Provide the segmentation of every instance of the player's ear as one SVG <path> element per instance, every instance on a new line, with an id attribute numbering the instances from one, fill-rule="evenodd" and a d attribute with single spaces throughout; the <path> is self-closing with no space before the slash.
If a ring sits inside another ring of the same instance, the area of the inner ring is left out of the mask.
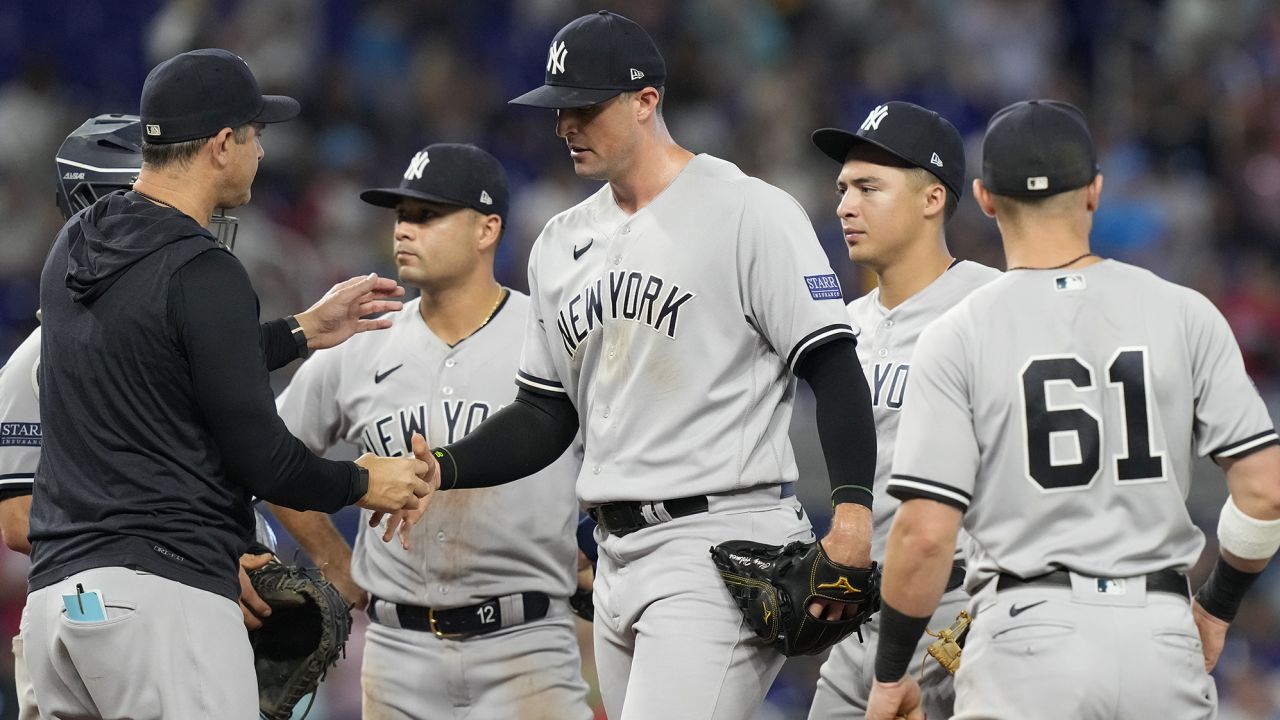
<path id="1" fill-rule="evenodd" d="M 661 96 L 658 90 L 652 87 L 646 87 L 641 90 L 635 92 L 632 96 L 633 106 L 635 110 L 635 115 L 638 122 L 643 122 L 656 114 Z"/>
<path id="2" fill-rule="evenodd" d="M 946 206 L 947 192 L 946 187 L 939 183 L 929 183 L 925 188 L 923 214 L 926 219 L 933 219 L 944 214 Z"/>
<path id="3" fill-rule="evenodd" d="M 229 163 L 232 151 L 231 144 L 235 142 L 232 128 L 223 128 L 207 142 L 202 151 L 209 151 L 215 168 L 222 169 Z"/>
<path id="4" fill-rule="evenodd" d="M 980 178 L 975 178 L 973 182 L 973 193 L 975 200 L 984 214 L 989 217 L 995 218 L 995 205 L 991 193 L 985 189 Z"/>
<path id="5" fill-rule="evenodd" d="M 501 236 L 503 225 L 501 217 L 495 214 L 481 215 L 477 221 L 477 251 L 484 252 L 496 247 Z"/>
<path id="6" fill-rule="evenodd" d="M 1088 211 L 1095 212 L 1099 206 L 1103 183 L 1103 175 L 1099 172 L 1089 184 L 1086 191 L 1086 199 Z"/>

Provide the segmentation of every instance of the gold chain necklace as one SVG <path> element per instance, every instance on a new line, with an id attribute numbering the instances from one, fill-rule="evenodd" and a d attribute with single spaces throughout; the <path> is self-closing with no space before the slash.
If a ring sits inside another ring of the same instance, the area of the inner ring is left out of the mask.
<path id="1" fill-rule="evenodd" d="M 506 296 L 506 289 L 499 285 L 499 291 L 496 299 L 490 311 L 480 326 L 481 328 L 488 324 L 498 310 L 502 302 Z"/>

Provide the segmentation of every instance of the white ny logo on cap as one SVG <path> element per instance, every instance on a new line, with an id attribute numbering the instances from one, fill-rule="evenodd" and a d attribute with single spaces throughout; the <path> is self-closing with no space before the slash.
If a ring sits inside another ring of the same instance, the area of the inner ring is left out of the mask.
<path id="1" fill-rule="evenodd" d="M 427 151 L 419 151 L 411 161 L 403 177 L 407 180 L 421 179 L 426 165 L 429 163 L 429 157 Z"/>
<path id="2" fill-rule="evenodd" d="M 547 65 L 547 72 L 553 74 L 563 73 L 565 69 L 565 60 L 567 56 L 567 50 L 564 40 L 557 44 L 553 42 L 550 47 Z"/>
<path id="3" fill-rule="evenodd" d="M 881 122 L 887 116 L 888 112 L 887 105 L 882 104 L 872 110 L 862 124 L 860 129 L 863 131 L 874 130 L 878 130 Z"/>

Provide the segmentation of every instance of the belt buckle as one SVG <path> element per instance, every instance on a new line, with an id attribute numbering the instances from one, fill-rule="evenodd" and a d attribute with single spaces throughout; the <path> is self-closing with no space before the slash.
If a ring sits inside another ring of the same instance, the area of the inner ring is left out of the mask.
<path id="1" fill-rule="evenodd" d="M 430 631 L 439 638 L 448 639 L 463 637 L 465 633 L 447 633 L 442 631 L 438 628 L 436 619 L 434 613 L 434 608 L 428 608 L 428 618 Z"/>

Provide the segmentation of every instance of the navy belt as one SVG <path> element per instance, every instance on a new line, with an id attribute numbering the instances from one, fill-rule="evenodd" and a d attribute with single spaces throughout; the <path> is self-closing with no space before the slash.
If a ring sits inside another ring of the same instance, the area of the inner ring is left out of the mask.
<path id="1" fill-rule="evenodd" d="M 527 592 L 493 598 L 474 605 L 456 608 L 438 609 L 414 605 L 398 604 L 373 596 L 367 608 L 370 621 L 389 627 L 432 633 L 441 638 L 459 639 L 492 632 L 546 617 L 550 606 L 550 599 L 545 593 Z"/>
<path id="2" fill-rule="evenodd" d="M 956 560 L 953 564 L 947 584 L 945 588 L 945 592 L 949 592 L 961 587 L 964 583 L 966 576 L 966 565 L 964 560 Z"/>
<path id="3" fill-rule="evenodd" d="M 628 501 L 606 503 L 587 509 L 588 513 L 596 523 L 608 533 L 620 537 L 647 527 L 691 515 L 707 512 L 709 507 L 708 496 L 691 496 L 652 502 Z M 795 494 L 794 482 L 781 484 L 779 494 L 780 499 L 790 497 Z"/>
<path id="4" fill-rule="evenodd" d="M 1163 592 L 1176 595 L 1185 600 L 1189 600 L 1189 585 L 1186 575 L 1174 570 L 1166 569 L 1145 575 L 1147 591 Z M 997 585 L 997 591 L 1032 585 L 1051 585 L 1065 587 L 1072 587 L 1071 573 L 1067 570 L 1060 569 L 1041 575 L 1024 579 L 1010 574 L 1000 573 Z M 1105 584 L 1120 578 L 1093 577 L 1098 583 L 1100 592 L 1105 592 Z"/>

